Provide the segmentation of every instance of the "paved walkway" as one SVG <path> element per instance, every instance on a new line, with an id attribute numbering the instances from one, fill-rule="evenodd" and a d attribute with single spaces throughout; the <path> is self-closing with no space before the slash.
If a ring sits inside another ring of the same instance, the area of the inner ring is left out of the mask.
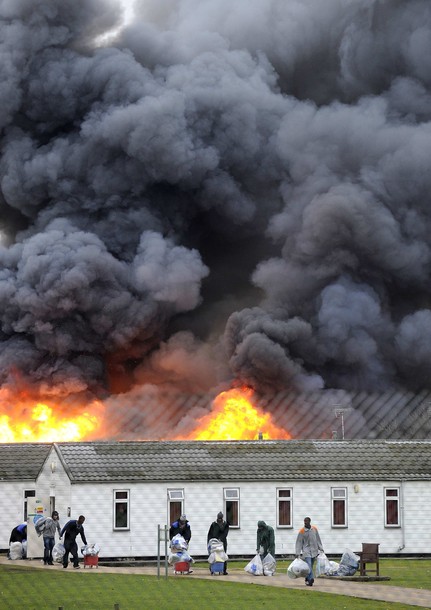
<path id="1" fill-rule="evenodd" d="M 255 576 L 250 575 L 244 571 L 234 569 L 230 571 L 228 576 L 211 576 L 207 568 L 193 566 L 193 575 L 174 575 L 172 567 L 169 567 L 168 578 L 195 578 L 210 579 L 214 581 L 229 581 L 247 584 L 319 591 L 327 593 L 381 601 L 402 603 L 408 605 L 426 608 L 431 608 L 431 590 L 405 588 L 368 582 L 342 581 L 338 579 L 320 578 L 316 580 L 312 589 L 305 586 L 303 579 L 290 579 L 285 572 L 276 573 L 273 577 Z M 95 573 L 117 573 L 147 575 L 157 576 L 157 567 L 110 567 L 101 565 L 96 568 L 85 568 L 80 571 L 88 574 Z M 4 557 L 0 557 L 0 564 L 11 564 L 50 570 L 63 569 L 60 563 L 50 567 L 44 566 L 41 560 L 16 561 L 12 562 Z M 162 564 L 159 577 L 164 578 L 166 573 Z M 71 573 L 73 569 L 70 564 L 68 569 Z"/>

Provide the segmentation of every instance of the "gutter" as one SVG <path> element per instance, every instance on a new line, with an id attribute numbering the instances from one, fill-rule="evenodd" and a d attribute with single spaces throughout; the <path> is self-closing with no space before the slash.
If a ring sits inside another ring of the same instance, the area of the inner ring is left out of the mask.
<path id="1" fill-rule="evenodd" d="M 398 553 L 402 551 L 405 547 L 405 536 L 404 513 L 404 482 L 402 479 L 400 482 L 400 509 L 401 529 L 402 537 L 401 544 L 397 550 Z"/>

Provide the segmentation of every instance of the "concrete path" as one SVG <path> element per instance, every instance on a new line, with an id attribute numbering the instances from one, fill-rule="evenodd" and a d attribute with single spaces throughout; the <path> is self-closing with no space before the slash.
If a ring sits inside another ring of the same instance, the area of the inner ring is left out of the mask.
<path id="1" fill-rule="evenodd" d="M 426 608 L 431 608 L 431 590 L 405 588 L 368 582 L 342 581 L 338 579 L 320 578 L 315 580 L 313 588 L 306 587 L 303 579 L 290 579 L 285 572 L 276 573 L 273 577 L 253 576 L 243 571 L 236 569 L 231 569 L 228 576 L 211 576 L 207 568 L 193 566 L 193 575 L 175 575 L 171 566 L 168 571 L 168 578 L 193 578 L 210 579 L 216 582 L 228 581 L 261 586 L 271 586 L 294 589 L 303 589 L 373 600 L 402 603 L 408 605 Z M 152 566 L 138 567 L 113 567 L 103 566 L 83 568 L 83 564 L 81 560 L 81 572 L 86 574 L 103 573 L 119 573 L 157 576 L 157 568 Z M 30 566 L 35 568 L 64 571 L 61 564 L 56 564 L 51 567 L 45 566 L 41 560 L 11 561 L 4 557 L 0 557 L 0 564 L 13 564 L 17 566 Z M 160 577 L 165 578 L 164 566 L 161 566 Z M 70 564 L 67 571 L 75 572 Z"/>

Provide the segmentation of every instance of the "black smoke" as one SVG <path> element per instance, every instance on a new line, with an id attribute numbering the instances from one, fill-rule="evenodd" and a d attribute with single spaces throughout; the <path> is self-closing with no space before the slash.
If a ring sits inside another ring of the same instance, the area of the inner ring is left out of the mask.
<path id="1" fill-rule="evenodd" d="M 126 405 L 162 387 L 204 393 L 235 383 L 246 383 L 260 392 L 343 390 L 349 392 L 417 391 L 431 387 L 431 167 L 431 6 L 427 0 L 269 0 L 261 2 L 215 0 L 136 0 L 134 20 L 121 30 L 122 8 L 116 0 L 4 0 L 0 6 L 1 49 L 0 110 L 1 146 L 0 171 L 0 382 L 6 388 L 22 380 L 37 391 L 68 399 L 95 395 L 112 401 L 120 393 Z"/>

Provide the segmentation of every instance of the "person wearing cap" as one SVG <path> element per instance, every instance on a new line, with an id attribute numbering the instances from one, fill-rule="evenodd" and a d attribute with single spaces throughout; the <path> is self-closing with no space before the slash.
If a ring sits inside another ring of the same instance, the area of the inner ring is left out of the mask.
<path id="1" fill-rule="evenodd" d="M 223 544 L 224 551 L 227 553 L 227 538 L 229 531 L 229 526 L 228 522 L 224 520 L 223 512 L 219 512 L 217 515 L 216 521 L 213 521 L 209 529 L 207 536 L 207 543 L 212 539 L 216 539 L 220 540 Z M 227 576 L 227 560 L 224 564 L 223 574 Z"/>
<path id="2" fill-rule="evenodd" d="M 61 530 L 59 522 L 59 514 L 57 511 L 53 511 L 51 517 L 42 518 L 37 521 L 37 526 L 35 523 L 36 530 L 38 533 L 43 535 L 44 551 L 44 556 L 43 560 L 45 565 L 53 565 L 52 551 L 55 544 L 55 534 L 57 530 L 60 539 L 61 538 L 60 534 Z"/>
<path id="3" fill-rule="evenodd" d="M 175 535 L 180 534 L 186 541 L 188 545 L 190 543 L 191 535 L 191 529 L 190 524 L 187 520 L 186 515 L 182 514 L 178 520 L 172 523 L 170 527 L 169 536 L 171 541 Z"/>

